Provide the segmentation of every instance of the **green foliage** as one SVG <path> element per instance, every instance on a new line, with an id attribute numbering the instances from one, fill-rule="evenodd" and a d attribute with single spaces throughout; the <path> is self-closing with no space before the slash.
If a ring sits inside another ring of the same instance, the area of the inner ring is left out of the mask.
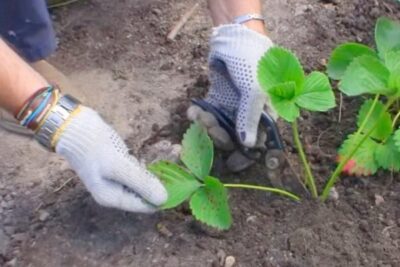
<path id="1" fill-rule="evenodd" d="M 400 128 L 396 130 L 393 137 L 395 144 L 398 150 L 400 151 Z"/>
<path id="2" fill-rule="evenodd" d="M 350 135 L 339 150 L 339 155 L 343 158 L 354 150 L 359 142 L 365 139 L 353 156 L 350 163 L 346 168 L 350 166 L 354 174 L 372 174 L 380 167 L 392 170 L 399 170 L 397 163 L 392 159 L 398 156 L 395 144 L 396 137 L 393 133 L 392 116 L 387 110 L 391 103 L 398 97 L 400 88 L 400 23 L 386 18 L 379 18 L 375 27 L 375 40 L 377 52 L 365 45 L 354 43 L 347 43 L 340 45 L 332 52 L 328 65 L 328 73 L 331 78 L 339 80 L 339 88 L 345 95 L 352 96 L 367 94 L 383 95 L 389 98 L 387 106 L 380 101 L 367 100 L 361 107 L 357 119 L 358 133 Z"/>
<path id="3" fill-rule="evenodd" d="M 320 72 L 315 71 L 310 74 L 306 77 L 304 85 L 301 90 L 297 95 L 295 101 L 297 105 L 305 109 L 312 111 L 326 111 L 336 106 L 335 97 L 328 79 L 327 76 Z"/>
<path id="4" fill-rule="evenodd" d="M 203 222 L 208 225 L 222 230 L 227 229 L 231 226 L 232 222 L 231 214 L 228 203 L 227 191 L 222 183 L 217 179 L 208 175 L 204 180 L 204 186 L 195 192 L 190 201 L 190 207 L 195 218 Z"/>
<path id="5" fill-rule="evenodd" d="M 400 169 L 400 151 L 397 147 L 395 143 L 395 140 L 393 136 L 389 136 L 391 137 L 383 144 L 379 144 L 377 148 L 374 153 L 375 155 L 376 162 L 377 162 L 379 166 L 386 170 L 395 171 L 399 171 Z"/>
<path id="6" fill-rule="evenodd" d="M 400 156 L 400 152 L 395 145 L 395 142 L 392 135 L 393 131 L 391 114 L 386 110 L 382 102 L 377 99 L 374 101 L 369 99 L 364 102 L 359 111 L 357 119 L 357 125 L 359 128 L 359 135 L 355 134 L 349 135 L 339 150 L 339 157 L 343 157 L 352 151 L 365 135 L 369 135 L 367 138 L 357 150 L 352 159 L 352 163 L 347 165 L 346 173 L 360 175 L 370 175 L 375 173 L 379 167 L 389 170 L 398 170 L 398 166 L 400 166 L 400 160 L 395 160 L 397 156 Z"/>
<path id="7" fill-rule="evenodd" d="M 296 88 L 300 88 L 302 86 L 305 77 L 303 69 L 299 61 L 296 56 L 288 50 L 275 46 L 277 47 L 270 48 L 267 53 L 263 56 L 259 62 L 258 69 L 258 79 L 261 85 L 265 92 L 268 92 L 271 87 L 274 87 L 280 84 L 285 83 L 293 82 Z"/>
<path id="8" fill-rule="evenodd" d="M 400 82 L 400 51 L 390 51 L 386 53 L 385 59 L 385 63 L 390 73 L 388 84 L 388 88 L 396 90 L 397 94 L 399 94 Z"/>
<path id="9" fill-rule="evenodd" d="M 210 171 L 213 159 L 213 147 L 210 139 L 205 130 L 198 124 L 194 122 L 184 135 L 182 143 L 183 148 L 181 156 L 182 162 L 186 165 L 186 169 L 174 163 L 162 161 L 150 165 L 149 170 L 157 176 L 158 176 L 168 192 L 168 201 L 160 208 L 165 209 L 173 208 L 190 199 L 190 206 L 193 214 L 196 219 L 208 225 L 222 230 L 227 229 L 231 226 L 232 222 L 228 201 L 227 191 L 225 187 L 254 189 L 277 193 L 295 200 L 299 200 L 299 197 L 291 193 L 281 189 L 259 186 L 235 184 L 223 184 L 216 178 L 209 176 Z"/>
<path id="10" fill-rule="evenodd" d="M 161 161 L 156 163 L 149 166 L 149 170 L 159 177 L 163 183 L 167 191 L 169 196 L 167 202 L 161 207 L 164 209 L 174 208 L 182 203 L 188 199 L 202 184 L 194 176 L 178 165 L 174 163 L 163 161 Z"/>
<path id="11" fill-rule="evenodd" d="M 373 100 L 369 99 L 364 102 L 359 111 L 357 119 L 357 126 L 360 127 L 366 118 L 369 112 L 370 114 L 368 119 L 366 122 L 362 132 L 366 134 L 373 128 L 374 128 L 370 135 L 372 139 L 373 138 L 382 141 L 388 138 L 391 134 L 393 130 L 392 127 L 392 121 L 390 113 L 387 111 L 385 111 L 385 108 L 382 102 L 378 101 L 375 105 Z M 374 106 L 372 110 L 373 104 Z"/>
<path id="12" fill-rule="evenodd" d="M 213 145 L 211 140 L 207 134 L 205 129 L 198 124 L 194 122 L 185 134 L 182 144 L 183 148 L 181 156 L 182 161 L 195 176 L 201 180 L 208 175 L 211 169 L 213 161 Z"/>
<path id="13" fill-rule="evenodd" d="M 197 123 L 193 123 L 184 135 L 182 143 L 182 147 L 181 161 L 185 164 L 189 171 L 174 163 L 162 161 L 156 163 L 149 166 L 149 170 L 159 177 L 168 192 L 168 200 L 161 208 L 165 209 L 174 208 L 190 198 L 190 205 L 192 212 L 196 219 L 208 225 L 221 229 L 228 229 L 232 222 L 226 190 L 223 184 L 216 178 L 208 176 L 212 166 L 213 158 L 213 146 L 211 140 L 204 129 Z"/>
<path id="14" fill-rule="evenodd" d="M 375 51 L 362 44 L 352 43 L 346 43 L 338 46 L 331 55 L 328 65 L 328 73 L 331 78 L 339 80 L 339 89 L 345 94 L 349 96 L 354 96 L 362 94 L 380 94 L 390 96 L 399 93 L 400 87 L 400 23 L 391 20 L 387 18 L 379 18 L 376 24 L 375 31 L 375 40 L 378 51 L 379 57 Z"/>
<path id="15" fill-rule="evenodd" d="M 294 121 L 300 114 L 300 111 L 298 107 L 295 102 L 295 94 L 296 88 L 294 82 L 287 82 L 285 83 L 277 84 L 269 89 L 269 96 L 272 104 L 274 108 L 279 115 L 286 120 L 290 122 Z"/>
<path id="16" fill-rule="evenodd" d="M 341 79 L 347 68 L 354 59 L 360 56 L 367 55 L 374 57 L 376 57 L 376 54 L 374 50 L 365 45 L 356 43 L 344 43 L 335 48 L 331 55 L 327 68 L 327 72 L 329 76 L 333 79 L 337 80 Z"/>
<path id="17" fill-rule="evenodd" d="M 356 151 L 352 158 L 353 164 L 347 171 L 349 174 L 360 175 L 370 175 L 375 173 L 378 169 L 378 165 L 375 159 L 373 151 L 377 150 L 378 144 L 370 138 L 367 138 Z M 343 143 L 338 152 L 340 159 L 346 155 L 350 154 L 356 147 L 361 141 L 365 134 L 350 134 L 347 138 Z"/>
<path id="18" fill-rule="evenodd" d="M 259 62 L 258 71 L 258 79 L 263 90 L 269 95 L 272 104 L 278 115 L 287 121 L 292 122 L 300 116 L 300 107 L 312 111 L 326 111 L 336 106 L 334 95 L 328 79 L 323 73 L 318 72 L 314 72 L 307 76 L 304 75 L 303 69 L 297 57 L 291 51 L 279 47 L 275 47 L 268 50 Z"/>
<path id="19" fill-rule="evenodd" d="M 392 50 L 396 50 L 400 49 L 400 23 L 396 21 L 391 20 L 388 18 L 382 17 L 377 20 L 375 31 L 375 40 L 378 51 L 381 58 L 384 58 L 387 52 Z"/>
<path id="20" fill-rule="evenodd" d="M 387 88 L 387 85 L 390 73 L 388 70 L 380 60 L 374 57 L 368 55 L 364 55 L 353 60 L 350 64 L 346 70 L 339 83 L 339 89 L 345 94 L 349 96 L 354 96 L 367 93 L 372 94 L 379 94 L 388 95 L 393 93 L 393 90 Z"/>

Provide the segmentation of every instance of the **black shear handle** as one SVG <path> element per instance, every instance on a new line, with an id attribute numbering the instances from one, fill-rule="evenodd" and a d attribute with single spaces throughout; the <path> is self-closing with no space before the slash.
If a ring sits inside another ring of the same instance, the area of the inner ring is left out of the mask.
<path id="1" fill-rule="evenodd" d="M 278 128 L 275 121 L 268 113 L 264 111 L 262 114 L 260 121 L 263 126 L 265 127 L 267 135 L 266 147 L 269 149 L 274 149 L 283 150 L 284 148 L 283 142 Z"/>
<path id="2" fill-rule="evenodd" d="M 204 110 L 213 114 L 219 123 L 221 127 L 222 127 L 227 131 L 230 136 L 236 143 L 241 144 L 236 133 L 235 127 L 235 123 L 222 111 L 216 107 L 204 100 L 200 99 L 191 99 L 192 103 L 198 106 Z M 261 124 L 265 127 L 267 135 L 266 146 L 269 149 L 274 149 L 283 150 L 284 146 L 277 126 L 274 120 L 267 112 L 263 112 L 260 120 Z"/>

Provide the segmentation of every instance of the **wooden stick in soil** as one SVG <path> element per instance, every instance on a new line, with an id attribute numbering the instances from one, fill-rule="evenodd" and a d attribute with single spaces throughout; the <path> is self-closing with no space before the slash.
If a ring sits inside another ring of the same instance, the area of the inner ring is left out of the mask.
<path id="1" fill-rule="evenodd" d="M 172 29 L 167 36 L 167 39 L 172 40 L 174 40 L 177 35 L 181 29 L 186 23 L 194 13 L 199 7 L 199 3 L 195 3 L 181 18 L 175 25 Z"/>

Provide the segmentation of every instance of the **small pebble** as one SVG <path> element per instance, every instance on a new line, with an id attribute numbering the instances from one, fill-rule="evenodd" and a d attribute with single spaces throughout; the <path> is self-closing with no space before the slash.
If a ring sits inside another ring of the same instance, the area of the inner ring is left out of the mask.
<path id="1" fill-rule="evenodd" d="M 162 235 L 166 237 L 168 237 L 168 238 L 173 236 L 173 233 L 162 223 L 158 223 L 156 227 L 157 227 L 158 232 Z"/>
<path id="2" fill-rule="evenodd" d="M 329 197 L 328 195 L 329 200 L 336 201 L 338 201 L 339 197 L 339 193 L 337 191 L 335 187 L 332 187 L 329 193 Z"/>
<path id="3" fill-rule="evenodd" d="M 221 249 L 219 249 L 217 253 L 218 263 L 219 261 L 219 266 L 224 266 L 226 255 L 225 251 Z"/>
<path id="4" fill-rule="evenodd" d="M 237 151 L 234 151 L 229 157 L 226 163 L 227 164 L 227 168 L 232 172 L 238 172 L 243 170 L 249 167 L 255 163 L 255 161 L 248 158 L 244 156 L 241 152 Z"/>
<path id="5" fill-rule="evenodd" d="M 42 221 L 46 221 L 50 215 L 47 211 L 43 210 L 39 211 L 39 220 Z"/>
<path id="6" fill-rule="evenodd" d="M 247 224 L 248 223 L 252 223 L 256 222 L 257 216 L 253 215 L 250 215 L 252 216 L 248 216 L 246 219 Z"/>
<path id="7" fill-rule="evenodd" d="M 379 206 L 380 205 L 384 203 L 385 202 L 384 198 L 380 195 L 379 194 L 375 194 L 375 205 Z"/>
<path id="8" fill-rule="evenodd" d="M 236 261 L 234 257 L 232 256 L 227 256 L 225 260 L 225 262 L 224 267 L 230 267 L 234 266 Z"/>

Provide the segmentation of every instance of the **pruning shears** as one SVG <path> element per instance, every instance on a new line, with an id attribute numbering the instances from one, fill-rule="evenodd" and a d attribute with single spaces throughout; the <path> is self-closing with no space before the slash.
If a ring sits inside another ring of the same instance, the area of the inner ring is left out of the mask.
<path id="1" fill-rule="evenodd" d="M 264 150 L 266 150 L 265 157 L 265 164 L 268 169 L 272 171 L 278 170 L 285 163 L 284 148 L 283 142 L 275 121 L 265 110 L 262 114 L 260 121 L 261 130 L 265 130 L 267 137 Z M 221 127 L 223 127 L 240 150 L 244 156 L 253 160 L 258 159 L 263 151 L 256 148 L 247 148 L 242 145 L 237 135 L 235 128 L 235 124 L 223 111 L 204 100 L 200 99 L 192 99 L 192 103 L 198 106 L 204 110 L 214 115 Z"/>

